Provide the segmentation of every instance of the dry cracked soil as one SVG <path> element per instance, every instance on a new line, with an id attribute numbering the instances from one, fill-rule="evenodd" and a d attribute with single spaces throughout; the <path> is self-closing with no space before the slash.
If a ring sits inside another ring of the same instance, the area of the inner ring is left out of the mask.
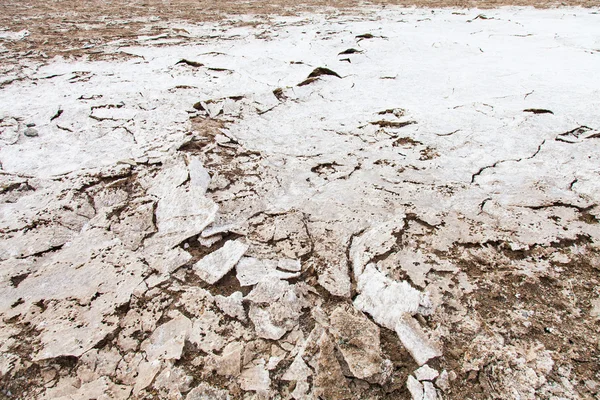
<path id="1" fill-rule="evenodd" d="M 144 1 L 2 1 L 0 12 L 0 399 L 419 399 L 600 399 L 600 9 L 597 1 L 433 1 L 357 3 L 353 1 Z"/>

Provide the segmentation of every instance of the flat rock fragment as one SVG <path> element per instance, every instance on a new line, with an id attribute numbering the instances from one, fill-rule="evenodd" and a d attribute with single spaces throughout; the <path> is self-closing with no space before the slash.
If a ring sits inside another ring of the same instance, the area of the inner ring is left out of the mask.
<path id="1" fill-rule="evenodd" d="M 435 400 L 438 398 L 436 389 L 435 388 L 432 382 L 426 381 L 422 383 L 424 388 L 423 400 Z"/>
<path id="2" fill-rule="evenodd" d="M 44 395 L 44 399 L 51 400 L 70 400 L 74 399 L 87 400 L 112 399 L 119 400 L 124 400 L 129 398 L 131 393 L 132 388 L 125 385 L 119 385 L 114 383 L 106 376 L 92 382 L 86 383 L 77 388 L 75 385 L 60 385 L 47 391 Z"/>
<path id="3" fill-rule="evenodd" d="M 379 327 L 372 322 L 366 316 L 350 307 L 349 311 L 343 305 L 334 310 L 330 316 L 331 332 L 344 359 L 348 365 L 351 373 L 356 377 L 360 379 L 368 378 L 381 372 L 383 360 L 381 356 Z"/>
<path id="4" fill-rule="evenodd" d="M 206 256 L 196 263 L 193 268 L 194 271 L 201 279 L 210 284 L 214 284 L 226 275 L 238 262 L 243 255 L 248 250 L 248 245 L 240 240 L 227 241 L 221 248 Z"/>
<path id="5" fill-rule="evenodd" d="M 344 400 L 353 396 L 349 388 L 341 367 L 336 357 L 334 344 L 327 332 L 323 332 L 318 341 L 319 351 L 317 357 L 315 376 L 313 380 L 314 386 L 314 394 L 323 398 L 335 400 Z"/>
<path id="6" fill-rule="evenodd" d="M 176 360 L 180 358 L 182 354 L 185 341 L 188 337 L 192 328 L 192 321 L 183 315 L 181 315 L 163 324 L 158 327 L 147 340 L 142 343 L 141 349 L 145 351 L 148 361 L 160 360 Z"/>
<path id="7" fill-rule="evenodd" d="M 161 239 L 166 250 L 174 247 L 191 237 L 200 233 L 207 226 L 214 221 L 218 207 L 213 201 L 205 197 L 202 189 L 196 186 L 192 186 L 188 189 L 181 187 L 174 188 L 165 193 L 158 203 L 155 214 L 158 228 L 158 232 L 153 239 Z"/>
<path id="8" fill-rule="evenodd" d="M 215 302 L 218 307 L 227 315 L 231 317 L 239 319 L 241 321 L 246 321 L 247 319 L 246 312 L 242 303 L 243 299 L 243 293 L 238 291 L 226 297 L 221 295 L 214 296 Z"/>
<path id="9" fill-rule="evenodd" d="M 133 394 L 136 395 L 141 391 L 149 386 L 159 372 L 161 367 L 161 362 L 157 359 L 153 361 L 145 361 L 141 363 L 138 367 L 138 374 L 136 378 L 136 382 L 133 390 Z"/>
<path id="10" fill-rule="evenodd" d="M 262 281 L 279 280 L 295 278 L 299 276 L 300 272 L 295 272 L 281 271 L 277 269 L 279 263 L 272 260 L 261 260 L 251 257 L 243 257 L 236 266 L 236 276 L 242 287 L 243 286 L 247 286 L 254 285 Z"/>
<path id="11" fill-rule="evenodd" d="M 420 325 L 413 317 L 406 313 L 396 324 L 395 330 L 404 346 L 419 365 L 423 365 L 429 360 L 436 357 L 440 357 L 442 354 L 439 346 L 431 341 L 423 331 Z"/>
<path id="12" fill-rule="evenodd" d="M 432 368 L 425 364 L 416 370 L 414 372 L 415 377 L 420 381 L 432 381 L 439 376 L 439 375 L 438 371 Z"/>
<path id="13" fill-rule="evenodd" d="M 210 175 L 208 171 L 203 165 L 201 160 L 197 157 L 191 157 L 188 164 L 190 181 L 192 186 L 195 186 L 199 188 L 201 193 L 205 193 L 210 183 L 211 179 Z"/>
<path id="14" fill-rule="evenodd" d="M 411 375 L 410 374 L 407 380 L 406 385 L 411 395 L 412 399 L 413 400 L 423 400 L 424 392 L 423 384 L 421 383 Z"/>
<path id="15" fill-rule="evenodd" d="M 271 315 L 269 310 L 253 304 L 250 306 L 249 317 L 255 326 L 256 333 L 259 337 L 267 339 L 276 340 L 280 339 L 287 331 L 286 328 L 276 324 Z"/>
<path id="16" fill-rule="evenodd" d="M 241 366 L 241 361 L 244 345 L 240 342 L 231 342 L 224 348 L 220 357 L 216 360 L 217 362 L 217 374 L 225 376 L 237 376 L 240 374 Z"/>
<path id="17" fill-rule="evenodd" d="M 406 281 L 398 282 L 389 278 L 379 271 L 373 264 L 369 264 L 365 268 L 364 272 L 358 277 L 357 288 L 360 294 L 355 299 L 354 304 L 358 309 L 371 315 L 377 323 L 389 329 L 395 329 L 396 323 L 405 313 L 414 314 L 418 312 L 420 308 L 428 305 L 428 299 L 426 295 L 414 288 Z"/>
<path id="18" fill-rule="evenodd" d="M 267 395 L 270 389 L 271 381 L 268 371 L 265 366 L 264 360 L 261 360 L 260 362 L 245 369 L 239 377 L 239 382 L 242 389 L 246 391 L 252 391 L 256 392 L 260 395 Z"/>
<path id="19" fill-rule="evenodd" d="M 193 325 L 189 337 L 189 341 L 197 346 L 203 351 L 208 353 L 222 349 L 226 342 L 226 338 L 221 335 L 219 327 L 221 323 L 222 319 L 219 314 L 209 309 L 203 311 L 199 318 L 193 320 Z"/>
<path id="20" fill-rule="evenodd" d="M 281 379 L 288 381 L 307 381 L 308 377 L 312 375 L 312 371 L 303 359 L 300 352 L 294 359 L 292 363 L 287 370 Z"/>

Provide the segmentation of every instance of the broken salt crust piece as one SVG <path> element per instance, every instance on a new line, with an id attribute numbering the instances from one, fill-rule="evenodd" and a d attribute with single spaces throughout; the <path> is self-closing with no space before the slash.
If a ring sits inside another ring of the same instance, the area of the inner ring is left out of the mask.
<path id="1" fill-rule="evenodd" d="M 360 294 L 355 298 L 354 304 L 358 309 L 371 315 L 377 323 L 389 329 L 394 329 L 397 323 L 405 313 L 414 314 L 418 312 L 429 308 L 430 302 L 427 294 L 421 292 L 414 288 L 406 281 L 398 282 L 391 279 L 386 276 L 377 269 L 374 264 L 370 264 L 365 267 L 364 271 L 358 278 L 358 284 L 357 289 Z"/>
<path id="2" fill-rule="evenodd" d="M 407 380 L 406 385 L 411 395 L 412 399 L 413 400 L 423 400 L 424 391 L 423 386 L 420 382 L 411 375 L 410 374 Z"/>
<path id="3" fill-rule="evenodd" d="M 439 375 L 438 371 L 430 367 L 426 364 L 414 371 L 414 374 L 416 378 L 420 381 L 432 381 L 439 376 Z"/>
<path id="4" fill-rule="evenodd" d="M 438 399 L 437 392 L 432 382 L 425 381 L 423 384 L 424 389 L 423 400 L 434 400 Z"/>
<path id="5" fill-rule="evenodd" d="M 244 257 L 236 264 L 236 276 L 241 286 L 249 286 L 254 285 L 262 281 L 281 280 L 295 278 L 299 276 L 301 272 L 286 272 L 277 270 L 277 263 L 272 260 L 261 260 L 251 257 Z"/>
<path id="6" fill-rule="evenodd" d="M 440 357 L 442 354 L 438 346 L 431 342 L 415 319 L 407 313 L 400 318 L 396 325 L 395 330 L 404 346 L 419 365 L 423 365 L 429 360 L 436 357 Z"/>
<path id="7" fill-rule="evenodd" d="M 196 263 L 193 268 L 194 271 L 201 279 L 210 284 L 214 284 L 226 275 L 238 262 L 243 255 L 248 249 L 248 245 L 239 240 L 226 242 L 221 248 L 209 254 Z"/>
<path id="8" fill-rule="evenodd" d="M 208 171 L 203 165 L 201 161 L 198 157 L 194 157 L 190 159 L 188 166 L 191 185 L 199 188 L 201 193 L 205 194 L 209 186 L 211 179 L 211 177 Z"/>
<path id="9" fill-rule="evenodd" d="M 254 391 L 261 395 L 266 395 L 268 394 L 271 382 L 268 371 L 265 367 L 265 361 L 261 359 L 259 363 L 243 371 L 239 379 L 240 387 L 246 391 Z"/>
<path id="10" fill-rule="evenodd" d="M 278 260 L 277 268 L 283 270 L 293 272 L 299 272 L 301 269 L 301 264 L 300 260 L 290 259 L 282 259 Z"/>
<path id="11" fill-rule="evenodd" d="M 149 362 L 160 359 L 171 360 L 180 358 L 183 351 L 184 344 L 192 328 L 192 321 L 182 315 L 163 324 L 157 328 L 147 340 L 142 343 L 141 348 L 145 353 Z"/>

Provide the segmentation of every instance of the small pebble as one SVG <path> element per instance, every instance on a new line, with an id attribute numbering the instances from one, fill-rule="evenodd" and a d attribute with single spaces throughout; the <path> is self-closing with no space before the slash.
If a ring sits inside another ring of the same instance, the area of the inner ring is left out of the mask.
<path id="1" fill-rule="evenodd" d="M 34 123 L 28 123 L 27 122 L 26 127 L 33 127 L 37 125 Z"/>
<path id="2" fill-rule="evenodd" d="M 36 129 L 29 127 L 31 128 L 27 128 L 24 132 L 24 135 L 30 137 L 34 137 L 38 136 L 38 132 Z"/>

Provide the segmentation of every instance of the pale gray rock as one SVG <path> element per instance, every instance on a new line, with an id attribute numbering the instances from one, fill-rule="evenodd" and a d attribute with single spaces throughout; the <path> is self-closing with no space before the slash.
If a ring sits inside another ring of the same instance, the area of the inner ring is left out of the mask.
<path id="1" fill-rule="evenodd" d="M 244 347 L 243 342 L 230 342 L 223 350 L 221 356 L 217 357 L 216 362 L 216 368 L 217 374 L 225 376 L 233 376 L 235 377 L 239 375 L 241 371 L 241 360 Z"/>
<path id="2" fill-rule="evenodd" d="M 215 296 L 215 302 L 218 307 L 227 315 L 231 317 L 239 319 L 241 321 L 246 321 L 247 319 L 246 313 L 243 304 L 243 296 L 242 292 L 237 291 L 227 297 L 220 295 Z"/>
<path id="3" fill-rule="evenodd" d="M 423 331 L 418 322 L 408 314 L 404 314 L 398 321 L 396 325 L 395 330 L 404 346 L 419 365 L 423 365 L 429 360 L 442 355 L 441 351 L 438 345 L 430 340 Z"/>
<path id="4" fill-rule="evenodd" d="M 449 379 L 449 374 L 446 370 L 442 370 L 442 371 L 439 376 L 435 381 L 436 386 L 442 390 L 444 391 L 449 389 L 450 388 Z"/>
<path id="5" fill-rule="evenodd" d="M 210 284 L 215 284 L 233 268 L 248 249 L 248 245 L 240 240 L 226 242 L 221 248 L 206 256 L 195 264 L 193 268 L 194 272 L 203 280 Z"/>
<path id="6" fill-rule="evenodd" d="M 423 384 L 421 383 L 411 375 L 410 374 L 407 380 L 406 385 L 411 395 L 412 399 L 413 400 L 423 400 L 424 396 L 424 391 Z"/>
<path id="7" fill-rule="evenodd" d="M 439 372 L 426 364 L 414 371 L 414 373 L 415 377 L 420 381 L 432 381 L 439 376 Z"/>
<path id="8" fill-rule="evenodd" d="M 406 313 L 414 314 L 429 303 L 426 295 L 415 289 L 406 281 L 398 282 L 392 280 L 379 271 L 373 264 L 369 264 L 364 268 L 364 272 L 358 276 L 357 289 L 360 294 L 355 299 L 354 304 L 358 309 L 371 315 L 377 323 L 389 329 L 395 329 L 397 321 Z"/>
<path id="9" fill-rule="evenodd" d="M 236 276 L 242 287 L 243 286 L 247 286 L 254 285 L 262 281 L 290 279 L 299 276 L 300 272 L 289 272 L 279 271 L 277 268 L 277 262 L 270 260 L 261 260 L 251 257 L 243 257 L 236 266 Z"/>
<path id="10" fill-rule="evenodd" d="M 198 242 L 204 247 L 209 248 L 215 244 L 216 243 L 222 240 L 222 235 L 218 235 L 218 234 L 209 237 L 203 238 L 205 237 L 198 237 Z"/>
<path id="11" fill-rule="evenodd" d="M 165 250 L 173 248 L 185 240 L 200 233 L 207 226 L 214 221 L 218 207 L 213 201 L 205 197 L 203 191 L 192 185 L 189 189 L 182 187 L 172 188 L 159 200 L 156 211 L 156 219 L 158 228 L 158 232 L 153 238 L 153 240 L 162 240 Z"/>
<path id="12" fill-rule="evenodd" d="M 152 361 L 144 361 L 139 364 L 137 373 L 136 382 L 133 389 L 133 394 L 137 395 L 151 384 L 154 379 L 159 372 L 161 368 L 161 361 L 157 359 Z"/>
<path id="13" fill-rule="evenodd" d="M 267 339 L 276 340 L 280 339 L 288 330 L 284 327 L 277 325 L 268 309 L 263 308 L 252 304 L 249 311 L 249 317 L 255 326 L 256 333 L 259 337 Z"/>
<path id="14" fill-rule="evenodd" d="M 264 360 L 260 360 L 259 362 L 243 370 L 238 380 L 241 388 L 246 391 L 253 391 L 260 395 L 267 396 L 270 390 L 271 381 L 268 370 L 266 369 Z"/>
<path id="15" fill-rule="evenodd" d="M 208 238 L 212 236 L 229 232 L 237 227 L 237 225 L 235 224 L 223 224 L 225 225 L 220 225 L 212 226 L 208 227 L 202 231 L 200 237 L 204 238 Z"/>
<path id="16" fill-rule="evenodd" d="M 157 254 L 153 252 L 156 248 L 153 248 L 146 252 L 146 258 L 150 267 L 163 275 L 168 275 L 172 273 L 182 266 L 189 262 L 192 258 L 191 254 L 179 247 L 167 250 L 166 252 Z"/>
<path id="17" fill-rule="evenodd" d="M 59 247 L 65 244 L 75 236 L 76 232 L 73 231 L 60 225 L 52 225 L 48 226 L 43 226 L 34 230 L 16 232 L 12 237 L 4 237 L 0 244 L 0 260 L 5 260 L 11 258 L 23 258 L 42 253 Z"/>
<path id="18" fill-rule="evenodd" d="M 348 310 L 346 306 L 340 306 L 333 311 L 330 316 L 330 322 L 331 326 L 330 331 L 338 348 L 345 360 L 351 373 L 356 377 L 360 379 L 365 379 L 382 372 L 382 368 L 383 360 L 381 355 L 380 342 L 380 332 L 378 327 L 360 312 L 356 310 L 352 307 Z"/>
<path id="19" fill-rule="evenodd" d="M 24 135 L 28 137 L 37 137 L 39 134 L 37 130 L 31 127 L 28 128 L 24 130 Z"/>
<path id="20" fill-rule="evenodd" d="M 60 385 L 46 391 L 43 398 L 49 400 L 71 400 L 75 399 L 84 400 L 110 399 L 121 400 L 125 400 L 129 398 L 132 388 L 127 386 L 114 384 L 108 377 L 103 377 L 90 383 L 86 383 L 78 387 L 74 383 L 66 382 L 62 385 Z"/>
<path id="21" fill-rule="evenodd" d="M 173 367 L 169 363 L 154 380 L 153 387 L 159 390 L 160 396 L 162 398 L 181 398 L 181 393 L 185 393 L 190 390 L 193 379 L 190 375 L 188 375 L 182 367 Z"/>
<path id="22" fill-rule="evenodd" d="M 151 362 L 155 360 L 176 360 L 180 358 L 182 354 L 185 341 L 189 336 L 192 328 L 192 321 L 182 315 L 180 315 L 161 325 L 153 332 L 151 336 L 142 343 L 141 348 L 146 354 L 147 360 Z"/>
<path id="23" fill-rule="evenodd" d="M 220 331 L 219 326 L 221 322 L 221 318 L 218 314 L 211 310 L 204 310 L 200 317 L 194 320 L 192 330 L 189 336 L 189 340 L 196 345 L 203 351 L 208 353 L 222 349 L 226 342 L 226 339 L 218 332 Z"/>
<path id="24" fill-rule="evenodd" d="M 258 304 L 263 303 L 270 304 L 279 300 L 290 288 L 290 284 L 286 281 L 275 279 L 270 280 L 265 280 L 258 282 L 254 288 L 244 299 Z"/>
<path id="25" fill-rule="evenodd" d="M 199 188 L 201 193 L 205 193 L 210 183 L 211 179 L 210 175 L 208 171 L 203 165 L 201 160 L 197 157 L 190 157 L 188 164 L 189 174 L 191 185 Z"/>
<path id="26" fill-rule="evenodd" d="M 294 259 L 280 259 L 277 263 L 277 268 L 281 269 L 281 270 L 293 272 L 297 272 L 301 271 L 301 264 L 300 260 Z"/>
<path id="27" fill-rule="evenodd" d="M 376 256 L 389 251 L 396 242 L 395 233 L 402 229 L 405 215 L 401 214 L 396 216 L 392 219 L 383 223 L 374 226 L 358 238 L 353 241 L 350 250 L 350 258 L 352 262 L 354 275 L 358 277 L 362 274 L 365 266 Z"/>
<path id="28" fill-rule="evenodd" d="M 436 389 L 435 388 L 432 382 L 426 381 L 424 382 L 423 383 L 424 391 L 423 400 L 435 400 L 438 398 Z"/>
<path id="29" fill-rule="evenodd" d="M 308 394 L 309 390 L 310 390 L 310 386 L 307 381 L 297 381 L 293 391 L 291 393 L 292 398 L 293 398 L 297 400 L 307 400 L 311 398 Z"/>
<path id="30" fill-rule="evenodd" d="M 299 353 L 294 359 L 292 363 L 287 370 L 281 379 L 288 381 L 307 381 L 308 377 L 312 375 L 312 371 L 303 359 L 301 353 Z"/>

